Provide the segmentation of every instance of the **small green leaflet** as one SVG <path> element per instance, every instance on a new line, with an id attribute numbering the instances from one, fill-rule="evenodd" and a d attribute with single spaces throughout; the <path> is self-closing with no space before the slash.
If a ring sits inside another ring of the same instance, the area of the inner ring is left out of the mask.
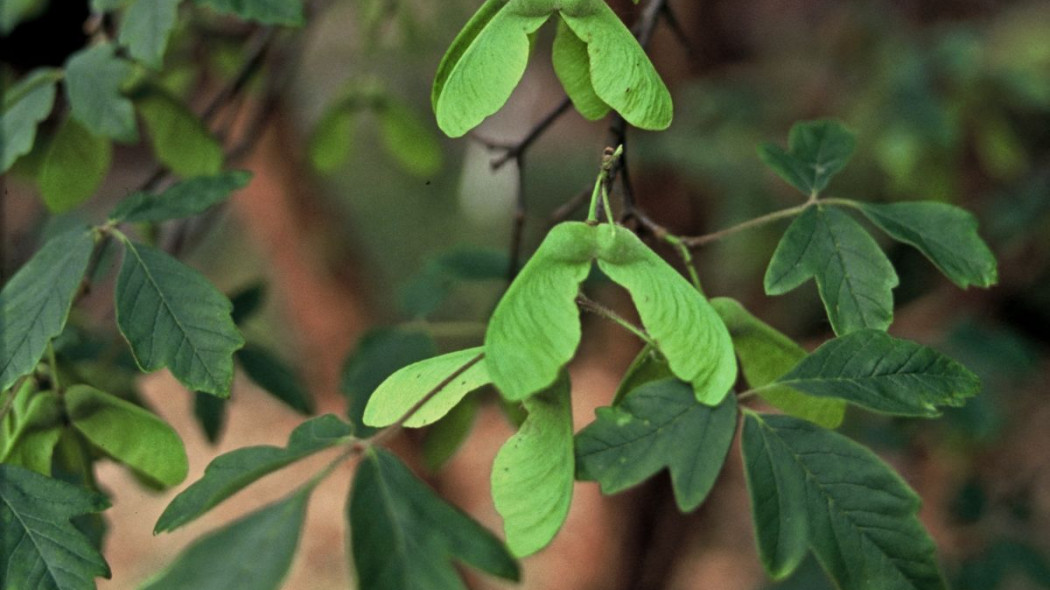
<path id="1" fill-rule="evenodd" d="M 222 13 L 233 14 L 245 20 L 250 20 L 265 24 L 295 26 L 300 26 L 304 23 L 302 0 L 195 0 L 196 4 L 206 6 Z"/>
<path id="2" fill-rule="evenodd" d="M 133 193 L 119 203 L 109 215 L 110 221 L 118 223 L 123 222 L 158 222 L 187 217 L 198 214 L 227 199 L 232 192 L 246 186 L 252 177 L 251 172 L 235 170 L 209 176 L 197 177 L 177 183 L 160 194 L 141 192 Z"/>
<path id="3" fill-rule="evenodd" d="M 290 435 L 287 448 L 268 446 L 244 447 L 219 456 L 209 464 L 203 477 L 176 496 L 161 515 L 154 529 L 154 533 L 171 531 L 195 519 L 238 491 L 262 477 L 294 462 L 320 451 L 348 441 L 351 435 L 351 427 L 331 414 L 317 417 L 302 423 Z"/>
<path id="4" fill-rule="evenodd" d="M 520 575 L 517 564 L 497 538 L 468 516 L 438 497 L 391 453 L 372 446 L 366 453 L 357 470 L 348 506 L 353 560 L 358 577 L 358 587 L 370 590 L 466 590 L 465 586 L 453 566 L 453 559 L 505 579 L 517 581 Z"/>
<path id="5" fill-rule="evenodd" d="M 69 117 L 50 140 L 37 176 L 37 184 L 45 203 L 52 212 L 63 213 L 75 208 L 95 193 L 105 178 L 110 168 L 112 151 L 111 143 L 107 138 L 94 135 L 75 119 Z"/>
<path id="6" fill-rule="evenodd" d="M 0 391 L 8 389 L 18 378 L 31 372 L 45 352 L 48 342 L 62 332 L 72 303 L 88 265 L 95 244 L 91 232 L 78 228 L 51 239 L 13 276 L 0 293 L 0 355 Z"/>
<path id="7" fill-rule="evenodd" d="M 0 428 L 0 463 L 18 465 L 44 475 L 51 475 L 53 452 L 65 426 L 61 398 L 51 391 L 34 392 L 31 381 L 27 381 L 18 391 L 12 394 L 15 396 Z"/>
<path id="8" fill-rule="evenodd" d="M 169 37 L 175 25 L 178 6 L 181 0 L 135 0 L 124 13 L 120 27 L 118 41 L 127 48 L 132 57 L 155 69 L 160 69 L 163 64 L 163 59 Z"/>
<path id="9" fill-rule="evenodd" d="M 132 63 L 115 56 L 116 46 L 110 43 L 105 43 L 82 50 L 72 55 L 66 64 L 65 91 L 72 109 L 73 117 L 80 121 L 93 134 L 128 143 L 136 141 L 138 137 L 133 105 L 122 93 L 122 86 L 133 73 Z"/>
<path id="10" fill-rule="evenodd" d="M 168 367 L 174 376 L 188 388 L 228 398 L 233 376 L 233 353 L 245 343 L 230 316 L 232 306 L 227 298 L 199 273 L 161 251 L 141 244 L 135 244 L 124 238 L 125 254 L 116 285 L 116 317 L 119 328 L 131 347 L 137 363 L 146 372 Z"/>
<path id="11" fill-rule="evenodd" d="M 809 396 L 788 387 L 765 387 L 794 368 L 806 355 L 806 351 L 792 340 L 751 314 L 738 302 L 729 298 L 713 298 L 711 303 L 727 326 L 744 375 L 750 387 L 755 388 L 761 397 L 769 403 L 788 414 L 809 420 L 826 428 L 837 428 L 843 420 L 846 404 L 842 400 Z"/>
<path id="12" fill-rule="evenodd" d="M 5 91 L 2 105 L 4 110 L 0 116 L 0 135 L 3 139 L 0 149 L 0 174 L 5 173 L 18 158 L 31 150 L 34 144 L 38 124 L 49 116 L 54 103 L 56 83 L 61 77 L 61 73 L 54 69 L 38 69 L 32 71 L 16 84 Z M 2 12 L 6 12 L 10 9 L 6 4 Z"/>
<path id="13" fill-rule="evenodd" d="M 496 509 L 503 518 L 507 544 L 513 554 L 518 557 L 530 555 L 545 547 L 555 536 L 567 517 L 572 498 L 575 468 L 573 448 L 573 428 L 569 377 L 565 373 L 552 388 L 523 400 L 528 416 L 517 432 L 501 448 L 494 461 L 491 477 L 492 494 Z"/>
<path id="14" fill-rule="evenodd" d="M 441 147 L 431 127 L 423 123 L 412 109 L 391 97 L 386 97 L 376 114 L 378 118 L 380 138 L 385 149 L 405 171 L 417 176 L 424 177 L 437 173 L 442 165 L 442 154 Z"/>
<path id="15" fill-rule="evenodd" d="M 765 292 L 770 295 L 779 295 L 792 290 L 813 277 L 835 334 L 842 335 L 864 328 L 887 329 L 893 318 L 893 289 L 899 282 L 895 270 L 871 236 L 853 219 L 839 210 L 817 205 L 808 208 L 792 222 L 775 250 L 764 278 Z"/>
<path id="16" fill-rule="evenodd" d="M 445 416 L 436 422 L 427 429 L 423 443 L 422 450 L 424 463 L 431 472 L 438 472 L 449 459 L 453 456 L 469 435 L 481 405 L 479 397 L 468 395 Z"/>
<path id="17" fill-rule="evenodd" d="M 136 106 L 148 131 L 153 149 L 158 161 L 183 178 L 219 174 L 225 158 L 221 144 L 210 132 L 201 120 L 181 100 L 162 89 L 151 86 L 137 92 L 134 97 Z M 149 0 L 139 0 L 138 4 Z"/>
<path id="18" fill-rule="evenodd" d="M 356 103 L 345 101 L 341 101 L 329 107 L 315 126 L 309 144 L 310 161 L 319 172 L 328 173 L 335 171 L 349 159 L 351 152 L 354 127 L 357 118 Z"/>
<path id="19" fill-rule="evenodd" d="M 577 478 L 584 480 L 597 480 L 605 494 L 613 494 L 640 483 L 666 467 L 670 472 L 676 502 L 683 512 L 693 511 L 702 503 L 713 486 L 724 462 L 735 432 L 737 419 L 736 398 L 727 395 L 718 406 L 713 407 L 698 402 L 689 384 L 676 379 L 665 379 L 644 384 L 626 395 L 618 405 L 596 410 L 597 420 L 576 435 Z"/>
<path id="20" fill-rule="evenodd" d="M 2 11 L 0 9 L 0 35 L 7 36 L 21 23 L 31 19 L 39 15 L 42 10 L 46 8 L 45 4 L 36 0 L 5 0 Z M 0 135 L 0 137 L 7 137 L 4 135 Z"/>
<path id="21" fill-rule="evenodd" d="M 646 344 L 629 366 L 615 392 L 612 405 L 618 405 L 625 396 L 635 389 L 647 383 L 674 377 L 664 357 L 650 344 Z"/>
<path id="22" fill-rule="evenodd" d="M 998 278 L 996 261 L 992 253 L 977 232 L 977 222 L 973 215 L 963 209 L 944 203 L 928 201 L 883 204 L 855 202 L 854 206 L 876 225 L 896 240 L 911 245 L 919 250 L 953 282 L 963 289 L 971 285 L 988 287 L 996 283 Z"/>
<path id="23" fill-rule="evenodd" d="M 72 385 L 65 393 L 66 412 L 72 424 L 85 438 L 112 458 L 126 465 L 150 480 L 165 487 L 180 484 L 188 473 L 188 459 L 181 439 L 174 429 L 157 416 L 139 406 L 85 385 Z"/>
<path id="24" fill-rule="evenodd" d="M 916 516 L 920 502 L 918 496 L 872 452 L 841 435 L 789 416 L 745 414 L 742 447 L 760 557 L 767 571 L 775 580 L 788 576 L 799 564 L 810 548 L 840 588 L 855 590 L 942 590 L 945 586 L 937 567 L 934 544 Z"/>
<path id="25" fill-rule="evenodd" d="M 236 353 L 236 360 L 249 378 L 257 385 L 300 414 L 309 415 L 314 412 L 314 401 L 294 370 L 268 350 L 256 345 L 248 344 Z"/>
<path id="26" fill-rule="evenodd" d="M 609 112 L 610 108 L 595 92 L 590 76 L 590 62 L 587 51 L 587 44 L 576 35 L 560 16 L 559 18 L 552 48 L 552 60 L 555 72 L 558 78 L 577 111 L 585 118 L 592 121 L 602 118 Z"/>
<path id="27" fill-rule="evenodd" d="M 862 330 L 826 342 L 788 373 L 775 381 L 774 385 L 785 385 L 814 396 L 838 398 L 873 411 L 906 416 L 935 417 L 939 415 L 938 406 L 960 406 L 980 390 L 980 380 L 962 365 L 932 349 L 910 341 L 895 338 L 879 330 Z"/>
<path id="28" fill-rule="evenodd" d="M 760 158 L 784 180 L 807 195 L 816 195 L 826 187 L 830 179 L 843 168 L 852 156 L 855 146 L 855 137 L 839 123 L 830 119 L 796 123 L 789 132 L 789 150 L 785 151 L 777 145 L 769 143 L 763 144 L 758 149 Z"/>
<path id="29" fill-rule="evenodd" d="M 103 557 L 69 521 L 73 517 L 102 511 L 110 505 L 105 497 L 77 486 L 53 479 L 13 465 L 0 464 L 0 548 L 0 587 L 13 589 L 54 590 L 94 590 L 94 577 L 110 577 L 110 570 Z"/>
<path id="30" fill-rule="evenodd" d="M 404 426 L 414 428 L 428 425 L 442 418 L 470 392 L 491 382 L 481 347 L 449 353 L 414 363 L 395 372 L 380 385 L 372 395 L 364 412 L 363 421 L 367 426 L 382 427 L 394 424 L 430 395 L 429 400 L 421 406 L 405 421 Z"/>
<path id="31" fill-rule="evenodd" d="M 160 577 L 144 586 L 143 590 L 227 590 L 233 588 L 241 590 L 278 590 L 291 565 L 301 532 L 310 493 L 315 487 L 309 483 L 286 498 L 247 515 L 195 541 L 177 559 Z"/>

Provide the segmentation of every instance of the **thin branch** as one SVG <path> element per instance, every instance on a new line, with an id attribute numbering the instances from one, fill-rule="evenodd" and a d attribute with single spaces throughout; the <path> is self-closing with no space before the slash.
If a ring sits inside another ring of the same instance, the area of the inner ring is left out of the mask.
<path id="1" fill-rule="evenodd" d="M 517 165 L 518 179 L 515 200 L 515 209 L 512 223 L 510 253 L 507 272 L 507 282 L 511 283 L 515 279 L 520 268 L 521 246 L 523 238 L 526 218 L 526 207 L 524 195 L 524 153 L 519 153 L 515 160 Z"/>
<path id="2" fill-rule="evenodd" d="M 686 33 L 675 13 L 668 3 L 664 3 L 662 10 L 662 16 L 678 42 L 684 48 L 687 55 L 692 61 L 696 61 L 699 57 L 699 52 L 696 46 Z"/>
<path id="3" fill-rule="evenodd" d="M 565 97 L 558 105 L 538 122 L 533 127 L 525 137 L 516 143 L 506 148 L 505 152 L 491 161 L 492 170 L 497 170 L 511 160 L 517 158 L 525 151 L 555 122 L 565 113 L 569 110 L 572 104 L 569 98 Z M 489 146 L 499 147 L 490 142 Z"/>
<path id="4" fill-rule="evenodd" d="M 621 316 L 611 309 L 581 294 L 576 297 L 576 303 L 585 311 L 587 311 L 609 320 L 619 325 L 636 336 L 644 342 L 651 345 L 656 345 L 655 341 L 643 330 Z"/>

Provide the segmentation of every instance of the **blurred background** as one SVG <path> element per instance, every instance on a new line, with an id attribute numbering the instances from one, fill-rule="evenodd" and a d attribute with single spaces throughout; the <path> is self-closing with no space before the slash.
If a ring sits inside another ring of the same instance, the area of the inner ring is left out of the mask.
<path id="1" fill-rule="evenodd" d="M 671 0 L 676 28 L 660 20 L 648 51 L 675 97 L 675 123 L 663 133 L 628 132 L 627 154 L 636 200 L 645 213 L 678 235 L 701 235 L 799 202 L 799 196 L 760 164 L 755 147 L 766 140 L 783 145 L 792 122 L 829 116 L 856 132 L 858 152 L 826 192 L 830 196 L 871 201 L 940 200 L 974 211 L 1000 265 L 1000 284 L 989 290 L 958 291 L 915 250 L 883 242 L 901 278 L 893 333 L 937 347 L 980 374 L 984 393 L 936 422 L 890 419 L 851 409 L 842 431 L 879 451 L 925 499 L 921 518 L 934 535 L 952 587 L 976 590 L 1050 588 L 1050 47 L 1050 3 L 1043 1 L 937 0 Z M 450 141 L 438 132 L 428 104 L 432 77 L 442 53 L 479 4 L 473 0 L 337 0 L 311 3 L 307 28 L 267 36 L 263 68 L 249 76 L 244 94 L 212 121 L 213 132 L 244 142 L 232 165 L 253 171 L 255 180 L 223 209 L 163 240 L 187 240 L 182 256 L 227 292 L 262 301 L 242 326 L 249 340 L 283 360 L 315 401 L 314 411 L 342 413 L 398 354 L 382 347 L 408 334 L 428 334 L 442 352 L 479 344 L 488 315 L 505 286 L 518 211 L 523 212 L 522 261 L 558 216 L 583 217 L 573 200 L 592 184 L 610 135 L 608 122 L 588 123 L 572 111 L 557 119 L 518 160 L 493 169 L 501 144 L 518 142 L 564 99 L 550 63 L 551 26 L 541 31 L 525 77 L 507 106 L 469 137 Z M 578 484 L 569 523 L 549 549 L 524 561 L 523 589 L 831 589 L 813 562 L 779 585 L 766 583 L 755 552 L 741 465 L 735 446 L 712 497 L 692 515 L 677 514 L 665 474 L 613 498 L 601 498 L 595 484 Z M 99 479 L 114 495 L 105 547 L 115 575 L 102 589 L 133 588 L 169 561 L 192 538 L 282 494 L 322 465 L 325 457 L 263 480 L 184 532 L 151 538 L 152 524 L 173 494 L 145 491 L 120 469 L 105 465 Z M 513 427 L 491 391 L 470 397 L 470 407 L 427 431 L 405 434 L 393 445 L 431 485 L 496 531 L 501 527 L 488 495 L 489 465 Z M 191 453 L 191 482 L 217 453 L 250 444 L 282 444 L 301 417 L 242 375 L 225 407 L 209 407 L 162 373 L 126 385 L 178 429 Z M 775 299 L 762 294 L 761 276 L 786 222 L 732 236 L 694 252 L 707 294 L 736 297 L 761 318 L 812 349 L 831 333 L 812 284 Z M 0 277 L 6 278 L 35 250 L 41 235 L 83 220 L 93 221 L 155 171 L 149 145 L 118 146 L 102 190 L 83 206 L 57 216 L 47 211 L 31 182 L 32 153 L 3 179 Z M 258 51 L 259 30 L 194 8 L 179 22 L 161 81 L 197 110 Z M 288 589 L 346 588 L 349 582 L 342 507 L 351 472 L 349 466 L 317 491 Z M 86 41 L 87 2 L 29 2 L 38 13 L 7 32 L 0 54 L 6 84 L 36 65 L 59 65 Z M 572 367 L 576 426 L 591 422 L 594 407 L 607 404 L 639 345 L 615 327 L 585 316 L 583 347 Z M 112 330 L 111 272 L 88 298 L 75 323 Z M 599 282 L 592 295 L 626 315 L 632 314 L 626 294 Z M 629 25 L 644 8 L 619 0 L 610 3 Z M 474 588 L 504 587 L 488 579 L 470 578 Z"/>

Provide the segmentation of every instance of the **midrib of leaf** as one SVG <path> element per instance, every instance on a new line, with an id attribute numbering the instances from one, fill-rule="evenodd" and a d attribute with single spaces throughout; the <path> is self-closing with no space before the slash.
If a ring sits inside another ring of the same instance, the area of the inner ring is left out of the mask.
<path id="1" fill-rule="evenodd" d="M 848 285 L 847 290 L 855 305 L 864 321 L 867 326 L 867 314 L 861 304 L 861 295 L 855 290 L 853 275 L 849 272 L 845 257 L 846 249 L 842 247 L 838 235 L 834 232 L 828 219 L 822 215 L 817 216 L 828 232 L 834 247 L 835 255 L 842 270 L 844 279 Z M 868 296 L 869 301 L 877 304 L 878 302 Z"/>

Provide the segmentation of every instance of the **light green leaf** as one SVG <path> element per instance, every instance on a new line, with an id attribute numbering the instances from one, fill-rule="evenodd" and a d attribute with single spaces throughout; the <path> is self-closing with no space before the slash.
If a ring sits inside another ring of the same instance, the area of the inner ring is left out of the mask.
<path id="1" fill-rule="evenodd" d="M 20 377 L 32 372 L 45 351 L 49 341 L 60 334 L 65 325 L 71 305 L 85 273 L 94 248 L 94 241 L 90 232 L 78 229 L 60 235 L 48 241 L 9 281 L 0 292 L 0 354 L 0 391 L 6 390 Z"/>
<path id="2" fill-rule="evenodd" d="M 552 59 L 555 72 L 577 111 L 588 120 L 597 120 L 605 116 L 611 108 L 598 97 L 591 82 L 590 61 L 587 51 L 587 45 L 568 27 L 563 18 L 559 17 L 552 49 Z"/>
<path id="3" fill-rule="evenodd" d="M 286 498 L 247 515 L 197 540 L 185 550 L 161 576 L 145 585 L 143 590 L 227 590 L 233 588 L 244 590 L 278 590 L 291 565 L 301 532 L 310 493 L 315 486 L 308 484 Z"/>
<path id="4" fill-rule="evenodd" d="M 18 465 L 46 476 L 51 475 L 53 452 L 65 426 L 61 398 L 51 391 L 35 392 L 28 382 L 18 391 L 12 393 L 15 397 L 5 419 L 12 423 L 11 433 L 0 433 L 0 463 Z M 7 431 L 6 424 L 0 427 Z"/>
<path id="5" fill-rule="evenodd" d="M 533 554 L 546 546 L 561 528 L 568 514 L 572 498 L 575 467 L 573 448 L 573 428 L 569 377 L 565 373 L 549 390 L 530 397 L 523 402 L 528 416 L 517 432 L 501 448 L 494 461 L 491 477 L 492 496 L 497 510 L 503 519 L 507 545 L 517 558 Z"/>
<path id="6" fill-rule="evenodd" d="M 231 193 L 247 185 L 252 176 L 250 172 L 235 170 L 211 176 L 193 178 L 176 184 L 159 194 L 140 192 L 133 193 L 119 203 L 108 216 L 112 222 L 158 222 L 187 217 L 198 214 L 228 198 Z"/>
<path id="7" fill-rule="evenodd" d="M 335 170 L 349 159 L 352 146 L 352 137 L 357 114 L 352 105 L 342 103 L 331 106 L 321 118 L 315 127 L 309 145 L 310 158 L 313 165 L 319 172 L 327 173 Z"/>
<path id="8" fill-rule="evenodd" d="M 862 330 L 826 342 L 787 374 L 776 380 L 776 384 L 785 385 L 814 396 L 838 398 L 873 411 L 906 416 L 934 417 L 940 414 L 937 406 L 961 406 L 981 389 L 979 379 L 962 365 L 932 349 L 910 341 L 895 338 L 879 330 Z"/>
<path id="9" fill-rule="evenodd" d="M 116 46 L 110 43 L 105 43 L 82 50 L 72 55 L 66 63 L 65 90 L 72 109 L 72 116 L 78 120 L 93 134 L 128 143 L 136 141 L 138 137 L 133 105 L 122 93 L 122 86 L 133 73 L 132 63 L 115 56 Z"/>
<path id="10" fill-rule="evenodd" d="M 629 230 L 619 226 L 604 225 L 596 228 L 598 244 L 598 265 L 603 272 L 630 292 L 643 324 L 676 376 L 692 384 L 698 401 L 716 406 L 731 388 L 736 379 L 737 367 L 730 336 L 720 318 L 704 297 L 679 274 Z"/>
<path id="11" fill-rule="evenodd" d="M 160 69 L 163 64 L 163 59 L 169 37 L 176 23 L 177 11 L 180 0 L 135 0 L 125 12 L 120 27 L 118 41 L 127 48 L 132 57 L 155 69 Z"/>
<path id="12" fill-rule="evenodd" d="M 47 118 L 51 111 L 54 103 L 56 83 L 61 77 L 60 71 L 51 68 L 33 70 L 16 84 L 5 91 L 3 99 L 3 111 L 0 117 L 0 137 L 4 138 L 0 146 L 0 174 L 7 172 L 15 161 L 33 148 L 38 124 Z M 5 5 L 4 10 L 0 12 L 6 13 L 9 8 Z"/>
<path id="13" fill-rule="evenodd" d="M 105 497 L 78 486 L 59 481 L 13 465 L 0 464 L 0 548 L 0 587 L 14 589 L 53 590 L 94 590 L 94 577 L 110 577 L 110 570 L 102 555 L 70 522 L 71 518 L 104 510 L 110 505 Z"/>
<path id="14" fill-rule="evenodd" d="M 521 400 L 553 384 L 561 368 L 572 358 L 581 337 L 579 311 L 575 301 L 580 284 L 588 275 L 597 247 L 595 228 L 579 222 L 564 222 L 553 228 L 507 290 L 494 311 L 486 332 L 484 348 L 487 368 L 494 384 L 507 400 Z"/>
<path id="15" fill-rule="evenodd" d="M 304 24 L 302 0 L 195 0 L 196 4 L 206 6 L 222 13 L 233 14 L 242 19 L 254 21 L 264 24 L 299 26 Z"/>
<path id="16" fill-rule="evenodd" d="M 135 95 L 135 103 L 149 133 L 154 152 L 158 160 L 178 175 L 184 178 L 217 174 L 221 171 L 225 156 L 221 144 L 210 132 L 200 119 L 179 99 L 159 88 L 152 87 Z M 137 5 L 151 0 L 138 0 Z"/>
<path id="17" fill-rule="evenodd" d="M 156 415 L 134 404 L 85 385 L 73 385 L 65 393 L 66 411 L 73 426 L 93 444 L 114 459 L 126 465 L 147 478 L 163 486 L 172 486 L 182 482 L 188 473 L 188 460 L 182 441 L 174 429 Z"/>
<path id="18" fill-rule="evenodd" d="M 49 143 L 37 177 L 38 186 L 45 203 L 51 211 L 58 213 L 66 212 L 76 207 L 94 194 L 105 178 L 110 168 L 112 147 L 109 140 L 104 137 L 94 135 L 73 118 L 68 118 Z"/>
<path id="19" fill-rule="evenodd" d="M 269 351 L 256 345 L 248 344 L 236 353 L 236 358 L 242 369 L 253 382 L 297 412 L 308 416 L 314 412 L 314 401 L 293 369 Z"/>
<path id="20" fill-rule="evenodd" d="M 481 404 L 479 396 L 472 396 L 468 395 L 445 416 L 436 422 L 427 429 L 422 449 L 423 459 L 428 469 L 433 472 L 439 471 L 449 459 L 453 456 L 469 435 Z"/>
<path id="21" fill-rule="evenodd" d="M 759 388 L 758 393 L 767 402 L 788 414 L 811 421 L 826 428 L 837 428 L 843 420 L 846 405 L 843 400 L 813 397 L 786 387 L 765 387 L 787 373 L 806 357 L 806 351 L 792 340 L 751 314 L 738 302 L 729 298 L 713 298 L 711 303 L 728 328 L 744 375 L 751 388 Z"/>
<path id="22" fill-rule="evenodd" d="M 403 426 L 414 428 L 425 426 L 442 418 L 470 392 L 489 383 L 490 379 L 482 352 L 482 348 L 478 347 L 442 355 L 414 363 L 396 371 L 375 389 L 364 411 L 363 421 L 367 426 L 384 427 L 395 423 L 430 394 L 435 394 L 407 419 Z"/>
<path id="23" fill-rule="evenodd" d="M 782 579 L 798 566 L 808 545 L 839 587 L 854 590 L 942 590 L 946 586 L 938 569 L 933 542 L 916 517 L 921 500 L 889 467 L 870 451 L 843 436 L 789 416 L 759 415 L 746 411 L 742 445 L 760 555 L 769 575 Z"/>
<path id="24" fill-rule="evenodd" d="M 789 135 L 789 149 L 786 153 L 781 147 L 768 143 L 761 145 L 758 150 L 760 158 L 784 180 L 807 195 L 815 195 L 825 188 L 832 177 L 844 167 L 851 157 L 855 148 L 855 140 L 854 135 L 837 122 L 830 119 L 796 123 L 791 129 Z"/>
<path id="25" fill-rule="evenodd" d="M 166 508 L 154 528 L 154 533 L 171 531 L 192 521 L 238 491 L 262 477 L 294 462 L 320 451 L 348 441 L 351 435 L 351 426 L 328 413 L 302 423 L 291 433 L 287 447 L 262 446 L 244 447 L 219 456 L 208 465 L 202 478 L 178 494 Z"/>
<path id="26" fill-rule="evenodd" d="M 381 448 L 371 447 L 365 454 L 357 470 L 348 507 L 353 558 L 359 587 L 371 590 L 466 590 L 464 585 L 452 563 L 454 559 L 505 579 L 518 581 L 519 567 L 497 538 L 468 516 L 439 498 L 395 457 Z"/>
<path id="27" fill-rule="evenodd" d="M 765 292 L 771 295 L 784 294 L 814 277 L 834 332 L 841 335 L 865 328 L 886 329 L 893 319 L 893 289 L 898 283 L 896 272 L 877 244 L 859 224 L 843 212 L 818 205 L 806 209 L 789 227 L 775 250 L 764 278 Z"/>
<path id="28" fill-rule="evenodd" d="M 950 204 L 928 201 L 885 204 L 859 203 L 853 204 L 871 221 L 896 240 L 911 245 L 919 250 L 951 280 L 962 289 L 971 286 L 988 287 L 996 283 L 998 279 L 995 257 L 977 233 L 977 220 L 968 212 Z"/>
<path id="29" fill-rule="evenodd" d="M 244 341 L 230 317 L 232 306 L 227 298 L 199 273 L 161 251 L 125 240 L 125 254 L 116 285 L 116 319 L 121 332 L 130 344 L 137 363 L 146 372 L 168 367 L 174 376 L 188 388 L 228 398 L 233 376 L 233 353 L 244 345 Z"/>
<path id="30" fill-rule="evenodd" d="M 442 163 L 441 147 L 430 127 L 424 124 L 412 110 L 400 102 L 387 98 L 378 113 L 380 137 L 387 152 L 393 156 L 405 171 L 418 176 L 427 176 L 435 174 L 440 170 Z"/>
<path id="31" fill-rule="evenodd" d="M 647 383 L 627 394 L 618 405 L 597 410 L 597 420 L 576 435 L 577 478 L 585 480 L 598 480 L 604 494 L 613 494 L 638 484 L 666 467 L 670 472 L 676 502 L 683 512 L 692 511 L 700 505 L 712 488 L 724 462 L 735 432 L 737 419 L 736 398 L 728 396 L 716 407 L 698 403 L 690 385 L 677 379 L 666 379 Z"/>

